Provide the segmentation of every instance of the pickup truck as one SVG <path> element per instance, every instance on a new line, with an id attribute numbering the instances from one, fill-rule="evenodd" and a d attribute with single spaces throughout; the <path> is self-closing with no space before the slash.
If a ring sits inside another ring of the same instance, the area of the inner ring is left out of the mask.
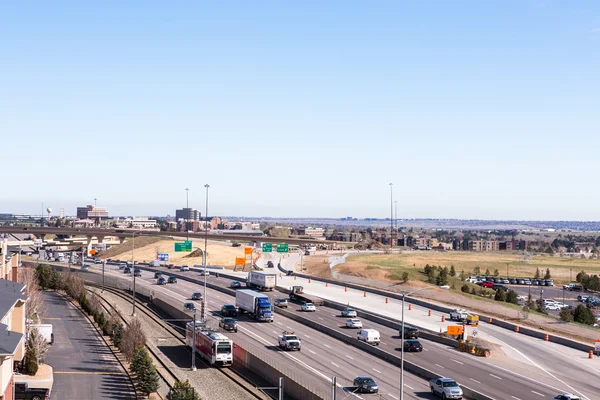
<path id="1" fill-rule="evenodd" d="M 462 321 L 466 321 L 468 314 L 466 310 L 462 309 L 455 309 L 450 312 L 450 318 L 451 320 Z"/>
<path id="2" fill-rule="evenodd" d="M 452 379 L 448 378 L 441 377 L 430 380 L 430 387 L 431 393 L 439 395 L 444 399 L 463 399 L 463 392 L 459 385 Z"/>
<path id="3" fill-rule="evenodd" d="M 284 350 L 296 350 L 301 351 L 301 339 L 292 332 L 284 331 L 279 337 L 278 341 L 279 343 L 279 347 Z"/>
<path id="4" fill-rule="evenodd" d="M 45 400 L 49 398 L 50 393 L 49 389 L 37 388 L 30 388 L 27 383 L 15 383 L 15 400 Z"/>

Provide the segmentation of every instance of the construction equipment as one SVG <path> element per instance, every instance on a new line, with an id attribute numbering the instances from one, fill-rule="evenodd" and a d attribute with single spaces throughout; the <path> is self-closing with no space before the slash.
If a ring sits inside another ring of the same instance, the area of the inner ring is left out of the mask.
<path id="1" fill-rule="evenodd" d="M 291 291 L 289 295 L 290 300 L 294 300 L 303 303 L 311 303 L 316 306 L 320 306 L 324 305 L 324 301 L 322 299 L 303 293 L 303 286 L 293 286 Z"/>

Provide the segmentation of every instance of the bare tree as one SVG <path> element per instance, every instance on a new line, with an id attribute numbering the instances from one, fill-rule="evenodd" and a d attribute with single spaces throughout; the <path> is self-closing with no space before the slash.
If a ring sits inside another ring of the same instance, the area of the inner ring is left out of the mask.
<path id="1" fill-rule="evenodd" d="M 47 340 L 40 334 L 37 328 L 32 328 L 28 334 L 28 339 L 26 343 L 28 348 L 32 348 L 34 350 L 35 354 L 36 361 L 38 365 L 43 363 L 48 350 Z"/>
<path id="2" fill-rule="evenodd" d="M 134 355 L 136 349 L 140 346 L 144 346 L 146 342 L 146 338 L 144 333 L 142 329 L 140 321 L 135 317 L 127 326 L 124 331 L 122 337 L 120 350 L 122 351 L 126 358 L 130 362 Z"/>
<path id="3" fill-rule="evenodd" d="M 89 298 L 88 301 L 89 306 L 92 313 L 94 316 L 99 310 L 100 312 L 101 303 L 100 298 L 95 294 L 97 293 L 92 293 Z"/>
<path id="4" fill-rule="evenodd" d="M 19 270 L 19 282 L 25 285 L 25 294 L 29 297 L 25 308 L 26 312 L 26 318 L 35 322 L 41 321 L 45 314 L 45 310 L 43 302 L 43 295 L 39 287 L 36 274 L 34 269 L 30 267 L 26 267 Z"/>

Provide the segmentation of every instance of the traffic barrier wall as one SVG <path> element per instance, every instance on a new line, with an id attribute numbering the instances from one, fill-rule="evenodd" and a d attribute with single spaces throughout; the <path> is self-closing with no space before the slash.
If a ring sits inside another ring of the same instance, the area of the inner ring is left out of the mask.
<path id="1" fill-rule="evenodd" d="M 351 337 L 346 334 L 325 326 L 283 309 L 278 309 L 278 313 L 321 332 L 376 356 L 399 367 L 401 362 L 401 358 L 377 347 L 366 343 L 355 338 Z M 428 380 L 439 377 L 439 375 L 429 370 L 411 362 L 404 360 L 404 369 L 409 372 Z M 493 400 L 493 398 L 489 397 L 461 384 L 463 391 L 464 398 L 475 400 Z"/>

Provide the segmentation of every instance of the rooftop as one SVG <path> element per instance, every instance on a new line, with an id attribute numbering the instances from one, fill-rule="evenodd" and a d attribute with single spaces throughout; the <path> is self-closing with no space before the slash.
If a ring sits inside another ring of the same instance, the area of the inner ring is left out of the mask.
<path id="1" fill-rule="evenodd" d="M 0 324 L 0 356 L 7 356 L 14 355 L 20 342 L 23 340 L 23 334 L 15 332 L 8 330 L 8 326 L 4 324 Z"/>

